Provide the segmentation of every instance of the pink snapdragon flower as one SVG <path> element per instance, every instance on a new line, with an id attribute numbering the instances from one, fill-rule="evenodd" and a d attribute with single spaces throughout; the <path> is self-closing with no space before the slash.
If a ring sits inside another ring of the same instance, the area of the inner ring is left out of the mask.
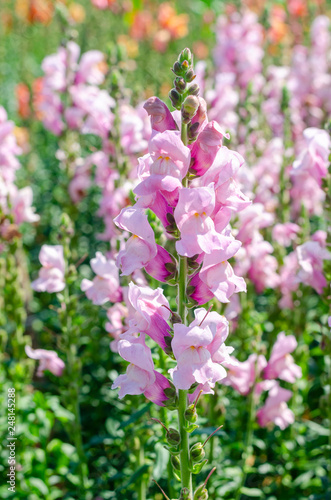
<path id="1" fill-rule="evenodd" d="M 175 368 L 170 370 L 175 385 L 177 389 L 188 390 L 193 383 L 204 384 L 209 384 L 212 388 L 218 380 L 222 380 L 226 375 L 226 371 L 218 361 L 217 355 L 228 334 L 228 329 L 227 320 L 216 313 L 204 324 L 203 318 L 206 316 L 206 312 L 203 308 L 196 311 L 196 319 L 188 326 L 178 323 L 174 324 L 174 336 L 171 344 L 177 363 Z M 224 350 L 223 357 L 228 353 Z M 220 359 L 224 361 L 222 357 Z"/>
<path id="2" fill-rule="evenodd" d="M 264 406 L 257 411 L 257 416 L 258 422 L 261 427 L 267 427 L 269 424 L 273 423 L 279 426 L 283 430 L 289 425 L 293 423 L 295 418 L 293 412 L 288 407 L 286 403 L 292 396 L 292 391 L 287 390 L 279 386 L 276 382 L 269 392 Z"/>
<path id="3" fill-rule="evenodd" d="M 162 349 L 166 349 L 167 345 L 165 341 L 165 337 L 170 336 L 170 328 L 167 322 L 170 314 L 169 309 L 169 304 L 163 293 L 163 289 L 159 288 L 153 290 L 148 287 L 138 286 L 131 282 L 129 283 L 128 300 L 133 312 L 128 322 L 129 328 L 128 333 L 132 334 L 139 333 L 145 333 L 151 337 Z"/>
<path id="4" fill-rule="evenodd" d="M 222 141 L 223 137 L 230 139 L 230 137 L 220 126 L 215 120 L 211 122 L 207 123 L 198 135 L 197 139 L 193 145 L 191 151 L 192 163 L 191 167 L 196 171 L 197 175 L 203 175 L 212 164 L 216 156 L 222 145 Z"/>
<path id="5" fill-rule="evenodd" d="M 177 130 L 177 126 L 175 121 L 170 111 L 164 102 L 157 97 L 153 96 L 148 99 L 145 103 L 144 108 L 148 114 L 151 118 L 151 123 L 152 129 L 158 132 L 164 132 L 167 130 Z"/>
<path id="6" fill-rule="evenodd" d="M 323 272 L 323 260 L 331 260 L 331 255 L 329 251 L 321 246 L 317 241 L 309 241 L 299 246 L 296 249 L 299 267 L 298 278 L 299 282 L 303 283 L 312 287 L 318 294 L 322 294 L 323 288 L 327 286 L 327 282 Z"/>
<path id="7" fill-rule="evenodd" d="M 203 252 L 210 253 L 213 248 L 221 248 L 222 236 L 216 232 L 214 223 L 210 215 L 213 213 L 215 205 L 215 194 L 213 184 L 209 187 L 193 188 L 182 188 L 179 193 L 178 203 L 174 211 L 174 215 L 177 226 L 181 233 L 181 239 L 175 243 L 178 254 L 190 257 Z"/>
<path id="8" fill-rule="evenodd" d="M 159 406 L 164 406 L 164 402 L 168 399 L 163 390 L 170 387 L 168 379 L 158 372 L 154 370 L 154 364 L 152 359 L 151 350 L 145 345 L 145 336 L 141 335 L 138 337 L 127 336 L 118 342 L 118 350 L 121 357 L 130 363 L 125 375 L 119 375 L 112 385 L 112 389 L 120 388 L 119 397 L 121 399 L 126 395 L 136 395 L 143 394 L 149 399 Z"/>
<path id="9" fill-rule="evenodd" d="M 224 365 L 228 370 L 227 377 L 221 382 L 232 387 L 242 395 L 248 395 L 259 377 L 262 371 L 267 366 L 267 362 L 264 356 L 262 355 L 251 354 L 246 361 L 242 362 L 231 356 L 230 360 L 225 362 Z"/>
<path id="10" fill-rule="evenodd" d="M 301 228 L 295 223 L 287 222 L 288 223 L 281 224 L 279 223 L 275 225 L 272 231 L 272 238 L 280 245 L 285 247 L 290 246 L 292 241 L 295 240 Z"/>
<path id="11" fill-rule="evenodd" d="M 123 208 L 120 213 L 114 220 L 115 224 L 120 228 L 133 234 L 127 241 L 125 245 L 125 249 L 120 251 L 117 257 L 117 265 L 121 270 L 123 275 L 128 275 L 137 269 L 141 269 L 143 267 L 150 261 L 156 257 L 157 253 L 157 247 L 154 234 L 144 210 L 138 209 L 134 207 Z"/>
<path id="12" fill-rule="evenodd" d="M 100 252 L 96 252 L 96 257 L 91 260 L 91 269 L 95 272 L 96 276 L 93 280 L 83 279 L 81 285 L 81 290 L 85 292 L 87 297 L 96 305 L 102 305 L 108 301 L 117 302 L 121 300 L 122 296 L 119 279 L 118 269 L 114 260 L 108 259 Z"/>
<path id="13" fill-rule="evenodd" d="M 180 132 L 165 130 L 167 131 L 158 133 L 151 138 L 149 145 L 150 160 L 149 161 L 149 170 L 143 179 L 133 191 L 139 196 L 148 195 L 158 191 L 164 192 L 164 195 L 182 187 L 182 180 L 186 175 L 190 165 L 190 149 L 182 143 L 180 136 Z"/>
<path id="14" fill-rule="evenodd" d="M 276 342 L 273 346 L 270 358 L 267 365 L 264 369 L 263 374 L 264 378 L 271 380 L 277 378 L 293 384 L 297 379 L 302 377 L 302 371 L 300 367 L 294 363 L 294 358 L 289 354 L 297 348 L 297 341 L 293 335 L 286 336 L 284 332 L 278 334 Z"/>
<path id="15" fill-rule="evenodd" d="M 25 347 L 25 351 L 28 357 L 32 359 L 40 361 L 37 372 L 37 377 L 42 377 L 45 371 L 47 370 L 54 374 L 55 376 L 60 377 L 62 374 L 65 367 L 65 364 L 55 351 L 50 350 L 38 349 L 33 349 L 27 345 Z"/>
<path id="16" fill-rule="evenodd" d="M 39 292 L 44 292 L 53 293 L 62 291 L 65 287 L 65 263 L 62 245 L 43 245 L 39 254 L 39 259 L 42 266 L 39 272 L 39 277 L 34 281 L 31 284 L 32 289 Z"/>
<path id="17" fill-rule="evenodd" d="M 221 303 L 228 303 L 231 296 L 235 293 L 246 292 L 246 284 L 244 279 L 236 275 L 231 265 L 228 260 L 236 254 L 242 244 L 238 241 L 228 238 L 224 240 L 223 248 L 211 251 L 209 254 L 205 254 L 203 260 L 203 264 L 200 272 L 193 276 L 189 284 L 194 287 L 194 291 L 190 294 L 191 298 L 201 305 L 212 299 L 215 296 Z"/>
<path id="18" fill-rule="evenodd" d="M 292 294 L 297 290 L 299 286 L 299 282 L 297 278 L 297 274 L 299 266 L 298 261 L 297 253 L 294 251 L 287 255 L 284 259 L 284 263 L 281 269 L 279 274 L 280 280 L 279 287 L 282 294 L 282 297 L 279 302 L 279 306 L 281 309 L 286 308 L 293 309 L 293 301 Z"/>

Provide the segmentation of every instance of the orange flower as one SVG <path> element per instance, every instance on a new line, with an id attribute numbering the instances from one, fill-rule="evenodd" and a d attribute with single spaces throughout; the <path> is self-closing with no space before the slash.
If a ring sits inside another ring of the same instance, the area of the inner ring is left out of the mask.
<path id="1" fill-rule="evenodd" d="M 36 116 L 38 120 L 42 120 L 43 116 L 42 112 L 40 111 L 39 111 L 41 103 L 42 103 L 43 99 L 43 97 L 41 93 L 43 88 L 43 77 L 38 77 L 40 78 L 35 79 L 32 85 L 33 103 L 33 108 Z"/>
<path id="2" fill-rule="evenodd" d="M 172 38 L 177 39 L 185 37 L 188 33 L 188 26 L 189 16 L 186 14 L 182 14 L 178 15 L 173 7 L 168 3 L 164 3 L 160 5 L 158 15 L 158 20 L 160 27 L 167 30 L 171 33 Z"/>
<path id="3" fill-rule="evenodd" d="M 18 145 L 22 150 L 24 154 L 28 153 L 30 151 L 29 136 L 29 132 L 27 128 L 23 127 L 15 127 L 13 131 L 14 134 Z"/>
<path id="4" fill-rule="evenodd" d="M 30 93 L 29 89 L 27 85 L 23 83 L 20 83 L 16 85 L 16 89 L 15 90 L 18 107 L 18 113 L 21 118 L 26 119 L 30 116 L 31 112 L 30 107 Z"/>
<path id="5" fill-rule="evenodd" d="M 71 3 L 68 8 L 71 19 L 76 23 L 81 23 L 85 20 L 86 14 L 85 10 L 83 6 L 77 3 Z"/>
<path id="6" fill-rule="evenodd" d="M 16 13 L 19 17 L 32 24 L 39 22 L 46 25 L 51 21 L 54 13 L 54 6 L 52 0 L 16 0 L 15 9 Z"/>
<path id="7" fill-rule="evenodd" d="M 270 16 L 270 28 L 268 34 L 269 38 L 271 42 L 276 44 L 283 40 L 287 35 L 289 31 L 288 25 L 286 23 L 286 13 L 282 6 L 278 5 L 274 5 L 272 9 Z"/>

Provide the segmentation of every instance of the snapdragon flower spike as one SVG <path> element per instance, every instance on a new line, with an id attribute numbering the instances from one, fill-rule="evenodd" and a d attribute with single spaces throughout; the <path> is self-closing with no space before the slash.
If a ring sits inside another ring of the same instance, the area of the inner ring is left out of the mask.
<path id="1" fill-rule="evenodd" d="M 204 174 L 212 164 L 216 156 L 222 145 L 222 141 L 224 137 L 230 140 L 230 135 L 226 133 L 216 121 L 211 121 L 204 126 L 197 137 L 197 140 L 195 141 L 191 151 L 191 155 L 192 159 L 191 168 L 200 176 Z"/>
<path id="2" fill-rule="evenodd" d="M 277 339 L 272 349 L 271 355 L 267 365 L 263 371 L 263 377 L 266 379 L 271 379 L 280 378 L 280 379 L 293 384 L 297 379 L 302 377 L 302 371 L 300 367 L 294 363 L 294 358 L 289 354 L 297 348 L 297 341 L 293 335 L 286 336 L 284 332 L 278 333 Z"/>
<path id="3" fill-rule="evenodd" d="M 39 272 L 39 277 L 31 283 L 32 289 L 39 292 L 44 292 L 53 293 L 62 291 L 65 287 L 65 264 L 62 245 L 43 245 L 39 254 L 39 259 L 42 266 Z"/>
<path id="4" fill-rule="evenodd" d="M 55 351 L 50 350 L 38 349 L 32 349 L 30 346 L 26 345 L 25 350 L 27 356 L 32 359 L 40 361 L 37 372 L 37 377 L 42 377 L 45 371 L 47 370 L 54 374 L 55 376 L 60 377 L 62 374 L 65 367 L 65 364 Z"/>
<path id="5" fill-rule="evenodd" d="M 286 403 L 292 396 L 292 391 L 287 390 L 279 386 L 279 385 L 276 381 L 274 385 L 270 390 L 264 406 L 257 411 L 257 416 L 258 422 L 261 427 L 266 427 L 273 423 L 279 426 L 283 430 L 294 422 L 295 418 L 293 412 L 288 407 Z"/>
<path id="6" fill-rule="evenodd" d="M 148 287 L 142 287 L 129 282 L 128 301 L 132 309 L 132 317 L 128 322 L 129 328 L 128 333 L 133 334 L 138 332 L 147 334 L 164 350 L 168 350 L 169 345 L 166 342 L 166 336 L 171 338 L 170 331 L 170 327 L 167 322 L 170 316 L 169 309 L 169 303 L 163 294 L 163 290 L 160 288 L 153 290 Z"/>
<path id="7" fill-rule="evenodd" d="M 143 209 L 132 207 L 123 209 L 118 216 L 114 219 L 115 224 L 122 229 L 133 233 L 126 243 L 124 248 L 118 254 L 116 261 L 117 265 L 125 276 L 131 274 L 135 271 L 145 267 L 146 272 L 159 281 L 164 282 L 174 276 L 174 269 L 171 265 L 175 266 L 175 262 L 172 256 L 163 248 L 156 244 L 154 232 L 148 221 L 147 215 Z"/>
<path id="8" fill-rule="evenodd" d="M 95 272 L 96 276 L 93 280 L 83 279 L 81 285 L 81 290 L 85 292 L 87 297 L 96 305 L 101 305 L 109 301 L 115 303 L 122 300 L 122 294 L 120 286 L 118 268 L 117 268 L 114 260 L 108 259 L 100 252 L 96 252 L 96 257 L 91 260 L 91 269 Z"/>
<path id="9" fill-rule="evenodd" d="M 226 371 L 220 363 L 225 360 L 220 356 L 224 346 L 224 341 L 227 337 L 228 333 L 228 323 L 226 319 L 215 312 L 210 313 L 205 319 L 206 313 L 205 309 L 199 309 L 195 311 L 195 320 L 188 326 L 181 324 L 174 324 L 174 336 L 171 344 L 177 363 L 176 368 L 170 370 L 175 385 L 177 389 L 189 390 L 194 383 L 203 384 L 208 384 L 213 387 L 217 381 L 221 380 L 226 377 Z"/>
<path id="10" fill-rule="evenodd" d="M 150 348 L 145 344 L 145 335 L 143 334 L 138 337 L 127 335 L 118 342 L 118 351 L 122 358 L 130 363 L 124 375 L 119 375 L 112 385 L 112 389 L 119 388 L 119 398 L 121 399 L 126 395 L 135 395 L 144 394 L 146 398 L 160 406 L 164 406 L 164 402 L 168 399 L 163 390 L 171 387 L 170 383 L 167 378 L 155 370 Z"/>

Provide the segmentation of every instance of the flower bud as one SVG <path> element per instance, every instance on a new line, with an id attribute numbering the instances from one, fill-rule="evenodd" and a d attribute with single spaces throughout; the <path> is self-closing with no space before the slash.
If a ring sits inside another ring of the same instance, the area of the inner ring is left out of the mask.
<path id="1" fill-rule="evenodd" d="M 171 455 L 171 463 L 174 469 L 180 471 L 180 462 L 177 456 L 173 455 Z"/>
<path id="2" fill-rule="evenodd" d="M 199 95 L 200 89 L 198 84 L 196 83 L 194 83 L 189 87 L 188 92 L 191 96 L 192 95 L 196 96 Z"/>
<path id="3" fill-rule="evenodd" d="M 205 456 L 205 451 L 203 447 L 203 444 L 199 442 L 192 446 L 190 450 L 190 457 L 193 463 L 194 462 L 199 462 L 203 460 Z"/>
<path id="4" fill-rule="evenodd" d="M 169 97 L 171 101 L 174 108 L 179 109 L 180 109 L 182 99 L 180 94 L 178 93 L 176 89 L 171 89 L 171 90 L 169 93 Z"/>
<path id="5" fill-rule="evenodd" d="M 191 52 L 189 48 L 185 48 L 179 55 L 178 60 L 181 64 L 182 63 L 185 61 L 187 61 L 190 66 L 193 64 L 193 57 Z"/>
<path id="6" fill-rule="evenodd" d="M 171 324 L 182 323 L 182 320 L 179 314 L 175 313 L 173 313 L 170 319 Z"/>
<path id="7" fill-rule="evenodd" d="M 199 486 L 194 493 L 194 500 L 208 500 L 208 498 L 209 498 L 207 489 L 206 489 L 204 484 L 200 486 Z"/>
<path id="8" fill-rule="evenodd" d="M 164 337 L 164 340 L 165 342 L 168 347 L 171 347 L 172 337 L 168 335 Z"/>
<path id="9" fill-rule="evenodd" d="M 196 77 L 192 68 L 190 68 L 187 72 L 185 76 L 185 79 L 187 83 L 189 83 L 193 81 Z"/>
<path id="10" fill-rule="evenodd" d="M 187 85 L 183 77 L 178 77 L 174 80 L 174 84 L 177 91 L 181 94 L 183 93 L 186 88 L 186 84 Z"/>
<path id="11" fill-rule="evenodd" d="M 193 423 L 194 423 L 197 421 L 198 417 L 196 410 L 193 404 L 186 409 L 185 414 L 185 418 L 188 422 Z"/>
<path id="12" fill-rule="evenodd" d="M 168 444 L 174 446 L 178 446 L 181 440 L 179 432 L 177 430 L 173 428 L 169 428 L 169 429 L 167 432 L 166 437 Z"/>
<path id="13" fill-rule="evenodd" d="M 195 115 L 198 109 L 199 105 L 199 101 L 197 97 L 195 96 L 188 96 L 185 100 L 182 106 L 181 111 L 182 117 L 184 121 L 184 122 L 189 123 L 189 122 Z"/>
<path id="14" fill-rule="evenodd" d="M 188 137 L 190 141 L 193 141 L 197 139 L 200 124 L 199 122 L 195 122 L 195 123 L 190 124 L 188 128 Z"/>

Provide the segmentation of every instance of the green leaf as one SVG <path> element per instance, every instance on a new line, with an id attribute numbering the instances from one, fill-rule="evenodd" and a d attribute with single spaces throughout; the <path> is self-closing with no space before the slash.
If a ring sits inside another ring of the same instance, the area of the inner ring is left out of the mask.
<path id="1" fill-rule="evenodd" d="M 41 479 L 32 477 L 33 478 L 29 478 L 27 482 L 31 485 L 30 486 L 45 496 L 46 495 L 49 493 L 48 487 L 47 486 Z"/>

